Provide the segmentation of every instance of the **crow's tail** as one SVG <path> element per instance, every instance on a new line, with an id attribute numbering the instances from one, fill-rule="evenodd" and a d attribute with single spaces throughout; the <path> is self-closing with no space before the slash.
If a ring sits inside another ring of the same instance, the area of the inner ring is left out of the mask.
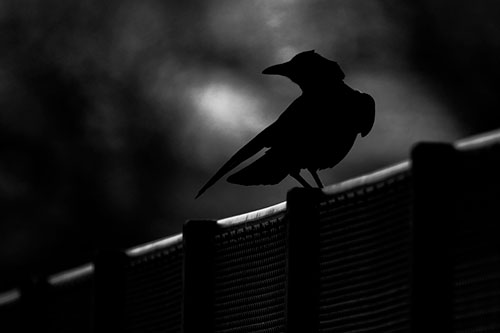
<path id="1" fill-rule="evenodd" d="M 199 191 L 196 198 L 200 197 L 204 192 L 226 174 L 243 162 L 249 158 L 254 155 L 267 146 L 267 143 L 269 135 L 269 127 L 261 132 L 232 156 L 216 173 Z"/>

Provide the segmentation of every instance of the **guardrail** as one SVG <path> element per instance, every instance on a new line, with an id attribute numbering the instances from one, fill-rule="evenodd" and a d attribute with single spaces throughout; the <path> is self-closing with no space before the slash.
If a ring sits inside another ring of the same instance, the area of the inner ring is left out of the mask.
<path id="1" fill-rule="evenodd" d="M 314 189 L 293 189 L 288 193 L 287 201 L 261 210 L 220 220 L 193 220 L 186 223 L 182 234 L 135 247 L 127 250 L 101 253 L 93 263 L 45 278 L 0 295 L 0 331 L 5 332 L 43 331 L 52 332 L 396 332 L 500 332 L 500 186 L 500 132 L 494 132 L 452 144 L 422 143 L 414 149 L 410 160 L 385 169 L 320 190 Z"/>

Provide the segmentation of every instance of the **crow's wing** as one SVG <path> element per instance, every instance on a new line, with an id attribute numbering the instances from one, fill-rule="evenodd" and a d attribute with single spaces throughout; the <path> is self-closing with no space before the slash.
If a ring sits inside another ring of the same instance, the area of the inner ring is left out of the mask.
<path id="1" fill-rule="evenodd" d="M 257 153 L 264 148 L 270 146 L 272 141 L 273 133 L 274 128 L 276 123 L 273 123 L 261 132 L 232 156 L 199 191 L 196 197 L 197 198 L 203 194 L 207 189 L 215 183 L 226 174 L 243 162 Z"/>
<path id="2" fill-rule="evenodd" d="M 365 137 L 371 130 L 374 124 L 375 118 L 375 102 L 373 98 L 369 95 L 365 93 L 359 93 L 360 95 L 358 101 L 358 111 L 360 116 L 359 121 L 361 137 Z"/>

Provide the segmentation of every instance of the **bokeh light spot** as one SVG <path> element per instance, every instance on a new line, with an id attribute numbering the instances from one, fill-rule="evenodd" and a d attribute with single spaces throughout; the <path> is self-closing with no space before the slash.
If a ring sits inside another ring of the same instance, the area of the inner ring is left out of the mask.
<path id="1" fill-rule="evenodd" d="M 255 132 L 263 128 L 264 124 L 263 119 L 259 116 L 260 104 L 258 99 L 242 89 L 239 89 L 227 83 L 219 82 L 210 83 L 203 87 L 193 89 L 191 96 L 194 103 L 197 109 L 198 114 L 202 121 L 211 129 L 230 137 L 239 138 L 248 135 L 248 132 Z"/>

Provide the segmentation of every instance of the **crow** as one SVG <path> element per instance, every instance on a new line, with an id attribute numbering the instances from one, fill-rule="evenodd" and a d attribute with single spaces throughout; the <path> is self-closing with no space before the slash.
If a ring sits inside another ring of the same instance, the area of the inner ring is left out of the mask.
<path id="1" fill-rule="evenodd" d="M 371 96 L 353 89 L 343 82 L 345 75 L 337 63 L 322 56 L 311 49 L 295 55 L 290 61 L 266 68 L 262 73 L 264 74 L 285 76 L 298 85 L 302 91 L 301 96 L 294 100 L 275 122 L 271 124 L 233 155 L 198 192 L 196 199 L 222 177 L 246 160 L 264 149 L 268 148 L 262 156 L 246 167 L 228 177 L 227 182 L 244 185 L 268 185 L 280 183 L 288 174 L 305 187 L 312 187 L 300 174 L 301 169 L 307 169 L 311 174 L 318 187 L 322 189 L 323 185 L 317 173 L 318 170 L 334 167 L 348 154 L 358 134 L 364 137 L 371 131 L 375 120 L 375 102 Z"/>

